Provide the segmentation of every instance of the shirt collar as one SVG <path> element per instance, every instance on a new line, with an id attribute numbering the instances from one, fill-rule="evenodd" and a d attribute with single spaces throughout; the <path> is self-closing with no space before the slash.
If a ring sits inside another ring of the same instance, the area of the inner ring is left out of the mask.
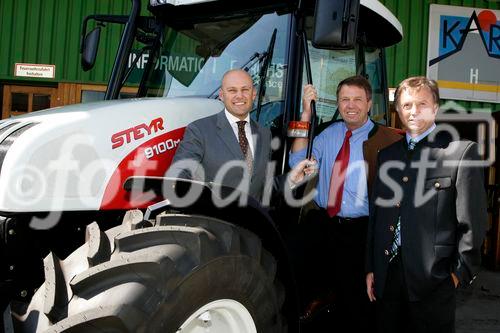
<path id="1" fill-rule="evenodd" d="M 236 124 L 240 119 L 231 114 L 225 107 L 225 113 L 226 117 L 228 120 L 230 124 Z M 250 122 L 250 118 L 248 113 L 246 117 L 244 120 L 245 121 L 248 123 Z"/>
<path id="2" fill-rule="evenodd" d="M 412 138 L 408 132 L 406 134 L 406 140 L 408 144 L 411 138 L 412 139 L 417 143 L 419 142 L 427 136 L 436 128 L 436 124 L 434 123 L 432 126 L 423 133 L 419 135 L 416 137 Z"/>
<path id="3" fill-rule="evenodd" d="M 374 126 L 374 124 L 373 122 L 369 117 L 368 120 L 360 127 L 354 130 L 352 130 L 352 135 L 356 135 L 358 133 L 367 132 L 369 133 Z M 344 132 L 347 132 L 349 129 L 347 127 L 345 122 L 343 122 Z"/>

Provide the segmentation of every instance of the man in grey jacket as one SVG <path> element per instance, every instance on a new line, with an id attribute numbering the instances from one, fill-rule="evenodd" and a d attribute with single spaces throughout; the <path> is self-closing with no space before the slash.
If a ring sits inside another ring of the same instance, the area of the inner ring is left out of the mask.
<path id="1" fill-rule="evenodd" d="M 236 68 L 225 73 L 223 77 L 219 96 L 225 107 L 224 111 L 211 116 L 194 121 L 187 126 L 184 136 L 177 150 L 167 176 L 191 179 L 215 183 L 240 190 L 258 200 L 262 198 L 264 187 L 267 179 L 273 183 L 273 176 L 267 174 L 274 170 L 267 170 L 271 149 L 271 134 L 269 129 L 262 127 L 250 118 L 250 114 L 256 94 L 252 79 L 246 71 Z M 292 183 L 298 182 L 303 178 L 304 174 L 314 172 L 313 167 L 305 170 L 307 162 L 303 161 L 292 173 Z M 188 168 L 180 161 L 191 161 L 190 167 Z"/>
<path id="2" fill-rule="evenodd" d="M 406 131 L 406 137 L 379 152 L 378 159 L 379 169 L 375 180 L 370 212 L 367 253 L 366 280 L 368 297 L 377 303 L 377 332 L 389 333 L 393 332 L 450 333 L 455 331 L 455 287 L 460 284 L 467 285 L 474 279 L 479 267 L 481 254 L 480 249 L 483 239 L 487 220 L 485 191 L 482 166 L 477 144 L 467 140 L 457 140 L 435 125 L 435 121 L 439 106 L 439 92 L 436 82 L 423 77 L 414 77 L 402 81 L 395 93 L 395 105 Z"/>

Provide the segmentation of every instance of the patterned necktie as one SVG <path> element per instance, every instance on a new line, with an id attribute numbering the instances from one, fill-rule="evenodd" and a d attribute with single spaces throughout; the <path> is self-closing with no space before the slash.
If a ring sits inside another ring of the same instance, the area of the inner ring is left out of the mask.
<path id="1" fill-rule="evenodd" d="M 411 138 L 408 143 L 408 149 L 409 151 L 413 151 L 414 150 L 417 143 L 417 140 L 416 140 L 412 138 Z"/>
<path id="2" fill-rule="evenodd" d="M 336 216 L 339 212 L 341 207 L 343 190 L 344 188 L 345 176 L 349 162 L 350 148 L 350 144 L 349 139 L 352 135 L 352 131 L 348 130 L 345 135 L 344 141 L 342 146 L 337 156 L 333 167 L 331 176 L 328 200 L 327 207 L 327 212 L 330 217 Z"/>
<path id="3" fill-rule="evenodd" d="M 390 262 L 397 256 L 399 247 L 401 243 L 400 234 L 401 220 L 401 216 L 398 216 L 398 219 L 394 233 L 391 249 L 390 257 L 389 262 Z"/>
<path id="4" fill-rule="evenodd" d="M 401 216 L 398 216 L 398 219 L 394 233 L 391 249 L 390 258 L 389 260 L 390 262 L 397 256 L 399 247 L 401 246 L 401 237 L 400 233 L 401 225 Z M 408 151 L 411 152 L 414 150 L 417 143 L 417 140 L 411 138 L 408 143 Z"/>
<path id="5" fill-rule="evenodd" d="M 252 155 L 250 150 L 249 143 L 246 136 L 245 127 L 246 121 L 239 121 L 237 122 L 238 128 L 238 140 L 246 162 L 248 169 L 249 174 L 252 175 L 253 161 Z"/>

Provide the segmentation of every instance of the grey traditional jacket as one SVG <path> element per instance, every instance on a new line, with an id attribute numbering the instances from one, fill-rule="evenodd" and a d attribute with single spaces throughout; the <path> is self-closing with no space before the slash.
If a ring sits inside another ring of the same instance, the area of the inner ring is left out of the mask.
<path id="1" fill-rule="evenodd" d="M 463 284 L 471 283 L 480 266 L 480 249 L 483 239 L 487 220 L 485 188 L 483 178 L 483 168 L 469 163 L 480 161 L 476 144 L 470 141 L 451 141 L 447 135 L 438 135 L 432 142 L 427 138 L 418 143 L 413 153 L 408 152 L 405 138 L 380 151 L 378 158 L 378 170 L 371 201 L 366 270 L 374 273 L 376 296 L 382 297 L 384 289 L 394 232 L 399 216 L 401 216 L 401 248 L 402 264 L 411 301 L 422 299 L 454 272 Z M 384 168 L 387 163 L 392 163 L 392 167 Z"/>

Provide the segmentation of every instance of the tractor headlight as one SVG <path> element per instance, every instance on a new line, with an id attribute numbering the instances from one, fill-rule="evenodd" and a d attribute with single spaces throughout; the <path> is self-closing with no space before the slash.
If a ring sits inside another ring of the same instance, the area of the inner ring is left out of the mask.
<path id="1" fill-rule="evenodd" d="M 150 0 L 150 5 L 153 6 L 163 5 L 168 3 L 168 0 Z"/>

